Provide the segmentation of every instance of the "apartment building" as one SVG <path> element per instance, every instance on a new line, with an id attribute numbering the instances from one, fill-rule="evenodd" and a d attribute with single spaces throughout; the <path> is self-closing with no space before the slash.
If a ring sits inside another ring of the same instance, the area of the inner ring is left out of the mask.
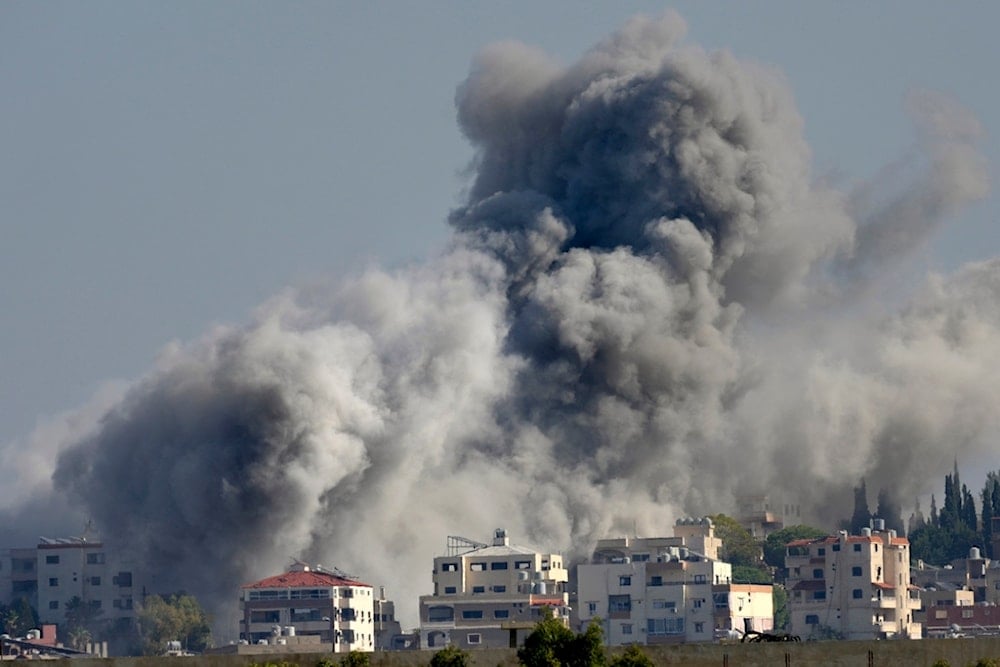
<path id="1" fill-rule="evenodd" d="M 598 541 L 590 563 L 577 566 L 580 630 L 597 617 L 602 622 L 607 643 L 611 645 L 710 642 L 721 634 L 749 629 L 765 633 L 773 628 L 772 586 L 739 585 L 731 582 L 732 566 L 717 559 L 721 540 L 715 536 L 711 519 L 686 519 L 676 521 L 673 537 L 605 539 Z"/>
<path id="2" fill-rule="evenodd" d="M 804 639 L 838 635 L 852 640 L 892 638 L 921 638 L 921 624 L 913 618 L 921 605 L 917 587 L 910 584 L 909 541 L 892 531 L 874 531 L 866 527 L 860 535 L 849 535 L 845 530 L 834 536 L 810 540 L 795 540 L 785 547 L 791 630 Z"/>
<path id="3" fill-rule="evenodd" d="M 561 555 L 510 544 L 506 531 L 497 528 L 491 545 L 449 535 L 447 555 L 434 558 L 433 578 L 434 594 L 420 597 L 420 646 L 431 650 L 449 644 L 464 648 L 484 648 L 507 647 L 521 642 L 540 618 L 545 608 L 551 608 L 556 616 L 563 619 L 568 618 L 567 572 Z"/>
<path id="4" fill-rule="evenodd" d="M 375 645 L 375 625 L 373 587 L 341 572 L 333 572 L 297 562 L 290 571 L 242 586 L 240 598 L 240 639 L 253 644 L 287 644 L 290 637 L 317 636 L 326 649 L 336 653 L 346 653 L 352 651 L 372 652 Z"/>
<path id="5" fill-rule="evenodd" d="M 798 504 L 766 495 L 750 495 L 737 498 L 737 521 L 753 535 L 757 540 L 763 540 L 772 533 L 782 529 L 786 523 L 799 523 L 801 519 L 801 509 Z"/>

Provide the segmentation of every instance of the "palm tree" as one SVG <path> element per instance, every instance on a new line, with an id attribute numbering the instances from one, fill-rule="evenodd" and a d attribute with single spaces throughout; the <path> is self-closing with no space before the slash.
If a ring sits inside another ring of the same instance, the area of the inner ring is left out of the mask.
<path id="1" fill-rule="evenodd" d="M 85 628 L 81 626 L 78 626 L 71 629 L 69 633 L 69 642 L 72 647 L 79 651 L 85 651 L 88 643 L 90 643 L 92 639 L 91 633 Z"/>

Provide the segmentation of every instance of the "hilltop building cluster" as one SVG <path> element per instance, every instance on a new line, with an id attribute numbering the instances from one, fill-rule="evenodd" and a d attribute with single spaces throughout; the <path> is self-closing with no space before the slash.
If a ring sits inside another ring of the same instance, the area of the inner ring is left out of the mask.
<path id="1" fill-rule="evenodd" d="M 846 531 L 814 539 L 794 540 L 786 545 L 785 567 L 775 573 L 787 594 L 788 623 L 783 629 L 775 626 L 775 584 L 734 582 L 733 566 L 720 558 L 724 545 L 711 518 L 679 518 L 670 537 L 621 537 L 598 540 L 589 559 L 570 568 L 560 553 L 514 545 L 505 530 L 497 528 L 490 543 L 450 535 L 445 553 L 434 558 L 429 593 L 419 598 L 419 627 L 405 632 L 395 616 L 395 603 L 380 589 L 340 570 L 297 562 L 287 571 L 244 585 L 238 593 L 240 641 L 213 651 L 251 654 L 429 649 L 452 645 L 465 649 L 519 646 L 546 612 L 578 632 L 594 621 L 601 624 L 606 643 L 613 646 L 732 641 L 750 634 L 787 632 L 804 638 L 903 639 L 1000 631 L 1000 562 L 991 561 L 973 547 L 968 558 L 939 568 L 910 560 L 909 540 L 877 521 L 854 536 Z M 33 547 L 0 551 L 0 600 L 7 603 L 23 596 L 37 609 L 47 644 L 55 646 L 53 626 L 64 632 L 68 608 L 83 603 L 113 622 L 134 622 L 148 588 L 140 569 L 117 556 L 93 535 L 61 539 L 43 538 Z M 761 536 L 781 528 L 780 516 L 770 511 L 765 498 L 748 502 L 741 518 Z M 8 639 L 5 651 L 14 650 L 33 639 Z M 798 508 L 786 505 L 783 513 L 795 516 Z"/>

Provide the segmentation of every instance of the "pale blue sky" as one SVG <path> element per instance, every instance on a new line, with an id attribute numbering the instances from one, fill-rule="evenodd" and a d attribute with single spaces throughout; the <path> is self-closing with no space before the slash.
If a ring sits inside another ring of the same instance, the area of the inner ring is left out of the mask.
<path id="1" fill-rule="evenodd" d="M 460 196 L 470 152 L 454 123 L 454 91 L 480 47 L 503 38 L 534 44 L 567 64 L 635 13 L 658 14 L 673 7 L 689 22 L 688 42 L 729 51 L 784 70 L 798 102 L 819 174 L 832 174 L 849 184 L 904 156 L 916 138 L 902 108 L 906 90 L 919 86 L 949 93 L 977 115 L 989 133 L 984 149 L 993 166 L 1000 158 L 1000 92 L 996 85 L 1000 3 L 856 2 L 280 2 L 11 2 L 0 6 L 0 445 L 24 438 L 42 418 L 83 403 L 104 381 L 141 375 L 168 340 L 191 340 L 215 322 L 241 322 L 256 304 L 290 284 L 359 269 L 369 262 L 389 266 L 426 257 L 448 237 L 444 217 Z M 999 253 L 996 195 L 959 217 L 933 239 L 924 262 L 940 270 Z"/>

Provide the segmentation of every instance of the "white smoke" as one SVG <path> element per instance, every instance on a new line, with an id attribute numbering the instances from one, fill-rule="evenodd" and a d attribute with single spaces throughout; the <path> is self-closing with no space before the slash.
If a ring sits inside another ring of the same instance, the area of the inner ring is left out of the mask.
<path id="1" fill-rule="evenodd" d="M 683 44 L 684 22 L 672 13 L 659 20 L 636 19 L 569 68 L 556 65 L 539 52 L 510 42 L 490 47 L 477 59 L 457 95 L 459 123 L 478 153 L 468 200 L 450 217 L 456 233 L 449 251 L 417 267 L 391 272 L 373 270 L 328 292 L 291 290 L 261 307 L 254 321 L 172 349 L 109 410 L 62 449 L 54 480 L 95 518 L 109 540 L 128 543 L 158 574 L 160 585 L 194 591 L 218 611 L 235 604 L 238 584 L 279 571 L 293 555 L 340 567 L 388 589 L 412 623 L 417 596 L 430 590 L 429 564 L 451 533 L 478 537 L 505 525 L 515 541 L 584 554 L 595 539 L 624 530 L 664 534 L 678 515 L 731 510 L 735 494 L 778 489 L 799 500 L 818 522 L 846 513 L 839 505 L 861 475 L 872 475 L 904 499 L 921 490 L 957 455 L 983 451 L 997 430 L 1000 262 L 967 267 L 951 277 L 935 277 L 896 315 L 872 312 L 882 268 L 913 251 L 943 219 L 987 191 L 985 167 L 975 148 L 978 125 L 956 106 L 925 94 L 911 104 L 922 129 L 923 170 L 885 202 L 864 187 L 846 194 L 816 183 L 793 98 L 778 73 Z"/>

